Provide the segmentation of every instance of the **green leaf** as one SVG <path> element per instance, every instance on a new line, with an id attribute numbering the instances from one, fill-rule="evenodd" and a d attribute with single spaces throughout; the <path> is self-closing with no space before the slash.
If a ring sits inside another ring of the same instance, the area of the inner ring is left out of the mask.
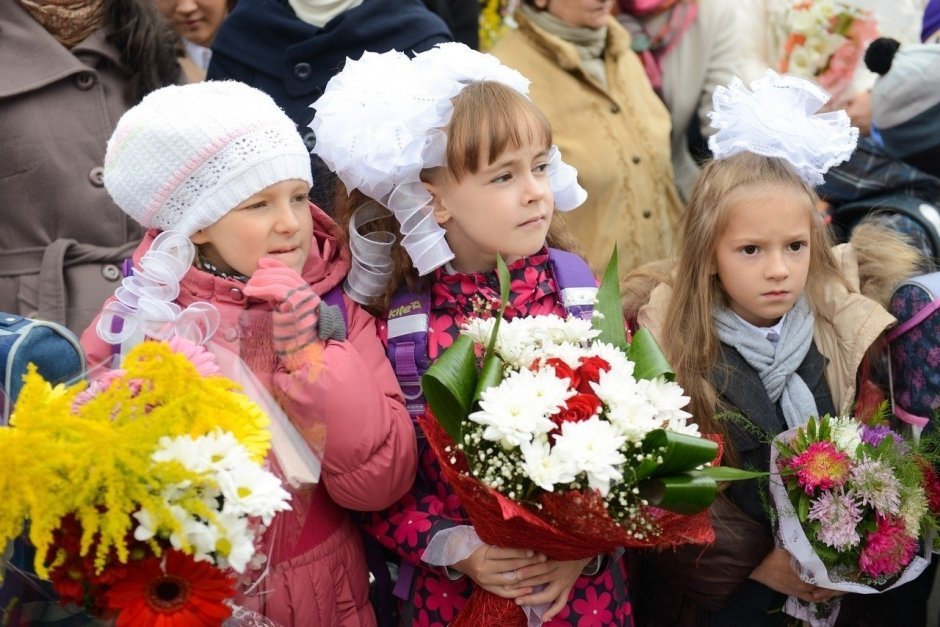
<path id="1" fill-rule="evenodd" d="M 647 452 L 661 456 L 662 460 L 648 476 L 653 477 L 661 477 L 692 470 L 702 465 L 713 461 L 718 451 L 718 446 L 716 442 L 705 438 L 700 438 L 660 429 L 649 432 L 644 439 L 642 449 Z"/>
<path id="2" fill-rule="evenodd" d="M 435 417 L 455 442 L 461 442 L 461 423 L 470 412 L 478 377 L 473 339 L 469 336 L 461 334 L 451 346 L 441 354 L 422 377 L 422 387 L 425 398 Z"/>
<path id="3" fill-rule="evenodd" d="M 594 308 L 599 315 L 593 317 L 592 324 L 594 328 L 600 331 L 598 340 L 615 346 L 625 351 L 628 347 L 623 316 L 618 273 L 618 251 L 615 245 L 597 292 L 597 301 Z"/>
<path id="4" fill-rule="evenodd" d="M 480 371 L 473 397 L 473 404 L 479 402 L 483 392 L 489 388 L 497 386 L 503 380 L 504 362 L 500 357 L 493 355 L 484 361 L 483 365 Z"/>
<path id="5" fill-rule="evenodd" d="M 715 481 L 733 481 L 754 479 L 769 476 L 770 472 L 751 471 L 725 466 L 713 466 L 704 468 L 700 471 L 695 471 L 695 473 L 711 479 Z"/>
<path id="6" fill-rule="evenodd" d="M 681 514 L 693 514 L 706 510 L 714 500 L 717 493 L 717 486 L 714 480 L 696 473 L 685 473 L 676 475 L 645 480 L 640 483 L 638 487 L 641 496 L 654 506 Z"/>
<path id="7" fill-rule="evenodd" d="M 665 356 L 648 329 L 642 327 L 633 336 L 628 352 L 629 359 L 635 363 L 634 378 L 650 380 L 663 375 L 668 380 L 674 380 L 674 374 Z"/>
<path id="8" fill-rule="evenodd" d="M 499 329 L 503 319 L 508 300 L 511 281 L 507 265 L 500 255 L 497 255 L 497 274 L 500 287 L 500 293 L 501 299 L 499 311 L 492 329 L 492 333 L 487 344 L 483 359 L 484 365 L 493 356 Z"/>
<path id="9" fill-rule="evenodd" d="M 810 501 L 809 495 L 803 492 L 800 495 L 797 507 L 797 514 L 801 523 L 805 523 L 807 519 L 809 511 Z"/>

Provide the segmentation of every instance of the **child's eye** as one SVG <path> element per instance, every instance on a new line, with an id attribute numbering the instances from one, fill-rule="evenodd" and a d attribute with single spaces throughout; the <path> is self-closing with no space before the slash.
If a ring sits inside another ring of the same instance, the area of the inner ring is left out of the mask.
<path id="1" fill-rule="evenodd" d="M 497 176 L 493 179 L 492 179 L 491 183 L 501 183 L 509 181 L 513 177 L 508 173 Z"/>
<path id="2" fill-rule="evenodd" d="M 546 161 L 545 163 L 541 163 L 537 164 L 533 170 L 533 171 L 538 173 L 542 173 L 546 172 L 549 166 L 549 165 Z"/>
<path id="3" fill-rule="evenodd" d="M 306 203 L 306 202 L 308 198 L 306 194 L 298 194 L 293 197 L 292 202 L 299 203 Z"/>
<path id="4" fill-rule="evenodd" d="M 790 251 L 794 252 L 798 252 L 806 247 L 807 247 L 807 243 L 803 241 L 794 242 L 790 243 L 788 247 Z"/>
<path id="5" fill-rule="evenodd" d="M 740 249 L 744 254 L 749 256 L 754 255 L 759 251 L 759 247 L 755 245 L 746 245 Z"/>
<path id="6" fill-rule="evenodd" d="M 239 209 L 243 210 L 250 210 L 264 208 L 268 204 L 264 200 L 245 205 L 244 205 Z"/>

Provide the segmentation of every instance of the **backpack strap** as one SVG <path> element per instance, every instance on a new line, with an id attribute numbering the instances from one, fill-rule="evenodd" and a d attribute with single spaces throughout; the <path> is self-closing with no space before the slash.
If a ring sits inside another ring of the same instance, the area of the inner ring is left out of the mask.
<path id="1" fill-rule="evenodd" d="M 549 261 L 558 286 L 562 303 L 569 315 L 588 320 L 592 317 L 598 289 L 594 274 L 584 259 L 573 253 L 549 247 Z"/>
<path id="2" fill-rule="evenodd" d="M 428 352 L 428 336 L 430 309 L 430 297 L 427 292 L 416 294 L 403 285 L 392 298 L 387 319 L 387 353 L 406 400 L 406 406 L 411 417 L 415 419 L 424 413 L 425 403 L 420 383 L 421 377 L 429 367 Z"/>
<path id="3" fill-rule="evenodd" d="M 917 286 L 930 296 L 931 302 L 925 306 L 909 319 L 895 327 L 886 333 L 886 337 L 889 342 L 893 341 L 918 325 L 940 308 L 940 272 L 914 277 L 903 282 L 896 287 L 895 291 L 905 286 Z"/>

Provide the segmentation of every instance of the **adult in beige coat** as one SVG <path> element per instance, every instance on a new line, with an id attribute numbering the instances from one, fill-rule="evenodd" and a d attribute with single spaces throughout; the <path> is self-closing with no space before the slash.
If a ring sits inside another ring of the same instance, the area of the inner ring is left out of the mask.
<path id="1" fill-rule="evenodd" d="M 491 53 L 532 80 L 529 94 L 551 123 L 556 142 L 565 160 L 578 170 L 580 183 L 588 192 L 587 202 L 573 212 L 560 216 L 578 240 L 581 251 L 597 273 L 603 272 L 615 243 L 618 247 L 621 275 L 646 262 L 673 255 L 674 234 L 683 208 L 675 187 L 670 155 L 670 116 L 652 88 L 637 56 L 631 51 L 629 34 L 609 15 L 612 1 L 605 2 L 602 8 L 589 11 L 571 0 L 526 0 L 514 15 L 519 27 L 498 42 Z"/>
<path id="2" fill-rule="evenodd" d="M 114 205 L 103 187 L 102 168 L 106 144 L 120 115 L 147 92 L 162 85 L 180 81 L 173 34 L 149 3 L 121 0 L 69 4 L 43 0 L 5 0 L 0 5 L 0 219 L 0 310 L 64 323 L 76 333 L 82 332 L 120 282 L 120 262 L 130 255 L 144 231 Z M 132 50 L 137 50 L 136 66 L 127 62 Z"/>
<path id="3" fill-rule="evenodd" d="M 717 86 L 728 84 L 733 76 L 737 75 L 741 47 L 735 0 L 685 0 L 678 2 L 662 0 L 660 10 L 640 13 L 634 8 L 642 3 L 633 0 L 620 0 L 621 12 L 616 19 L 630 32 L 642 29 L 647 37 L 662 35 L 664 40 L 658 43 L 654 54 L 659 56 L 663 97 L 672 119 L 671 150 L 676 183 L 683 200 L 688 201 L 700 168 L 690 149 L 688 138 L 690 128 L 695 128 L 705 139 L 714 133 L 708 115 L 713 106 L 712 97 Z M 674 27 L 675 15 L 683 10 L 695 11 L 694 17 L 685 29 Z"/>

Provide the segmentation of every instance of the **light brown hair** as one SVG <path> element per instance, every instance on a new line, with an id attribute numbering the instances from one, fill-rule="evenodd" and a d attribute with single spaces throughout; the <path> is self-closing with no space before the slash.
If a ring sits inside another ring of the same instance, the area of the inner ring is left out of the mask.
<path id="1" fill-rule="evenodd" d="M 725 159 L 711 162 L 705 166 L 694 188 L 681 228 L 679 248 L 681 252 L 675 270 L 672 295 L 662 332 L 663 348 L 681 384 L 692 399 L 690 411 L 703 432 L 727 434 L 715 414 L 724 410 L 709 376 L 718 362 L 719 340 L 712 321 L 712 309 L 729 304 L 714 268 L 716 243 L 726 227 L 730 208 L 746 202 L 751 190 L 770 186 L 805 196 L 807 211 L 810 217 L 810 260 L 805 295 L 812 309 L 814 302 L 819 302 L 826 285 L 833 281 L 847 283 L 832 253 L 829 233 L 816 206 L 817 197 L 813 189 L 798 176 L 793 168 L 783 160 L 745 152 Z"/>
<path id="2" fill-rule="evenodd" d="M 442 177 L 457 184 L 464 178 L 492 164 L 507 150 L 513 150 L 532 145 L 541 145 L 547 150 L 552 144 L 552 129 L 545 116 L 530 100 L 509 86 L 493 81 L 480 81 L 465 86 L 453 100 L 453 113 L 446 129 L 445 166 L 423 170 L 421 180 L 438 182 Z M 365 232 L 383 230 L 396 234 L 396 241 L 392 248 L 392 272 L 384 293 L 373 302 L 369 308 L 373 313 L 384 313 L 392 296 L 404 281 L 414 291 L 426 288 L 425 282 L 418 277 L 410 258 L 400 243 L 400 226 L 390 212 L 387 217 L 370 224 Z M 334 215 L 344 235 L 348 239 L 349 221 L 355 209 L 370 199 L 357 190 L 349 195 L 341 183 L 337 186 Z M 553 219 L 547 237 L 547 245 L 566 250 L 574 250 L 573 240 L 559 219 Z"/>

